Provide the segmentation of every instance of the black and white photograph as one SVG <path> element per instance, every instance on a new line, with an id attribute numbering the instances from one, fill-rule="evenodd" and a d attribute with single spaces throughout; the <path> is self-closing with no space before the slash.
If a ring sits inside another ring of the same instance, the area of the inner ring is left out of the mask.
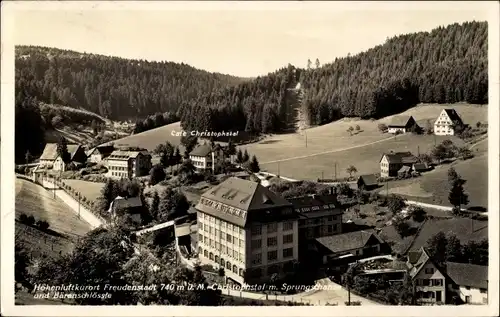
<path id="1" fill-rule="evenodd" d="M 446 2 L 178 1 L 138 2 L 7 1 L 2 6 L 2 125 L 1 152 L 2 200 L 2 316 L 176 315 L 211 316 L 287 315 L 498 316 L 499 146 L 499 4 L 495 2 Z"/>

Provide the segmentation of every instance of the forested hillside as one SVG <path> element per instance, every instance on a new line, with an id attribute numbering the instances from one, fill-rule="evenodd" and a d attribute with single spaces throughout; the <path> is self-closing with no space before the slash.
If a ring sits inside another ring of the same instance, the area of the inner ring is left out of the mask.
<path id="1" fill-rule="evenodd" d="M 210 91 L 241 82 L 239 78 L 226 75 L 210 73 L 187 65 L 170 62 L 150 62 L 142 60 L 133 60 L 43 47 L 27 46 L 17 46 L 16 51 L 16 91 L 25 91 L 28 96 L 35 97 L 42 102 L 85 109 L 112 120 L 121 120 L 139 117 L 144 118 L 159 112 L 176 112 L 182 104 L 187 103 Z"/>
<path id="2" fill-rule="evenodd" d="M 289 67 L 250 82 L 215 92 L 193 104 L 183 108 L 181 117 L 184 128 L 206 130 L 244 130 L 256 133 L 283 131 L 286 113 L 290 107 L 286 103 L 286 89 L 298 78 L 302 85 L 303 93 L 302 105 L 310 124 L 323 124 L 345 117 L 377 118 L 401 112 L 419 103 L 451 103 L 463 101 L 478 104 L 486 104 L 488 88 L 487 65 L 487 22 L 468 22 L 438 28 L 430 32 L 422 32 L 398 36 L 390 39 L 386 43 L 359 54 L 336 59 L 333 63 L 314 69 L 299 70 Z"/>

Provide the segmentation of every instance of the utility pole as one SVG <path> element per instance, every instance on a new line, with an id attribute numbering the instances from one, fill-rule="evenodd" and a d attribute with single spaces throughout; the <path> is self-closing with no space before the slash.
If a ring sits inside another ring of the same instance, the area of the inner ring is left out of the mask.
<path id="1" fill-rule="evenodd" d="M 420 156 L 419 146 L 417 146 L 417 156 Z"/>
<path id="2" fill-rule="evenodd" d="M 386 196 L 388 196 L 388 182 L 386 182 Z"/>
<path id="3" fill-rule="evenodd" d="M 304 131 L 305 135 L 306 147 L 307 148 L 308 141 L 307 140 L 307 133 L 305 129 Z"/>

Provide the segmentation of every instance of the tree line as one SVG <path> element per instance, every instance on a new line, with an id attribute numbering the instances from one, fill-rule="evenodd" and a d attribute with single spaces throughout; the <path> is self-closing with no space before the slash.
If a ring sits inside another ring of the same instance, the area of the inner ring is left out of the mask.
<path id="1" fill-rule="evenodd" d="M 28 96 L 35 97 L 42 102 L 84 109 L 113 120 L 121 120 L 151 115 L 158 112 L 176 112 L 182 104 L 187 103 L 212 90 L 241 82 L 239 78 L 227 75 L 212 73 L 194 68 L 183 63 L 163 62 L 153 62 L 142 60 L 133 60 L 38 46 L 17 46 L 15 64 L 16 69 L 15 78 L 16 92 L 25 91 Z"/>

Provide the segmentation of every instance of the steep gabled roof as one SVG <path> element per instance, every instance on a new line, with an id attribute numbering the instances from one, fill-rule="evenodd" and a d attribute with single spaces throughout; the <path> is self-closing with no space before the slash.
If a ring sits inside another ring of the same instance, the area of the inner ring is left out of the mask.
<path id="1" fill-rule="evenodd" d="M 428 169 L 428 167 L 426 163 L 415 163 L 413 166 L 415 171 L 424 171 Z"/>
<path id="2" fill-rule="evenodd" d="M 57 144 L 55 143 L 47 143 L 42 154 L 40 158 L 40 160 L 55 160 L 59 156 L 57 152 Z M 70 155 L 70 156 L 72 160 L 80 147 L 80 145 L 76 144 L 67 144 L 67 149 Z"/>
<path id="3" fill-rule="evenodd" d="M 376 239 L 381 243 L 384 241 L 373 232 L 361 230 L 363 231 L 358 231 L 335 235 L 320 237 L 315 240 L 333 253 L 338 253 L 348 251 L 350 250 L 363 248 L 372 237 Z"/>
<path id="4" fill-rule="evenodd" d="M 210 145 L 206 144 L 202 144 L 193 149 L 189 154 L 191 156 L 197 156 L 204 157 L 208 155 L 212 152 L 212 149 Z"/>
<path id="5" fill-rule="evenodd" d="M 92 149 L 88 154 L 89 155 L 96 154 L 107 155 L 111 154 L 114 150 L 114 146 L 112 145 L 101 145 L 103 146 L 98 146 Z"/>
<path id="6" fill-rule="evenodd" d="M 442 111 L 446 112 L 446 113 L 450 119 L 454 124 L 462 124 L 463 122 L 461 118 L 458 114 L 458 112 L 454 109 L 445 109 Z"/>
<path id="7" fill-rule="evenodd" d="M 361 179 L 363 180 L 363 182 L 366 186 L 370 186 L 377 185 L 378 183 L 377 178 L 375 174 L 370 174 L 366 175 L 361 175 L 358 180 Z"/>
<path id="8" fill-rule="evenodd" d="M 140 154 L 144 155 L 145 156 L 150 156 L 150 154 L 146 151 L 129 151 L 119 150 L 115 150 L 109 155 L 108 159 L 111 160 L 127 160 L 131 158 L 135 158 Z"/>
<path id="9" fill-rule="evenodd" d="M 413 116 L 394 116 L 391 121 L 388 125 L 388 127 L 406 127 L 406 126 L 412 117 Z"/>
<path id="10" fill-rule="evenodd" d="M 461 286 L 465 286 L 477 288 L 487 289 L 488 285 L 488 266 L 483 266 L 465 263 L 446 262 L 446 270 L 447 274 L 457 285 Z"/>

